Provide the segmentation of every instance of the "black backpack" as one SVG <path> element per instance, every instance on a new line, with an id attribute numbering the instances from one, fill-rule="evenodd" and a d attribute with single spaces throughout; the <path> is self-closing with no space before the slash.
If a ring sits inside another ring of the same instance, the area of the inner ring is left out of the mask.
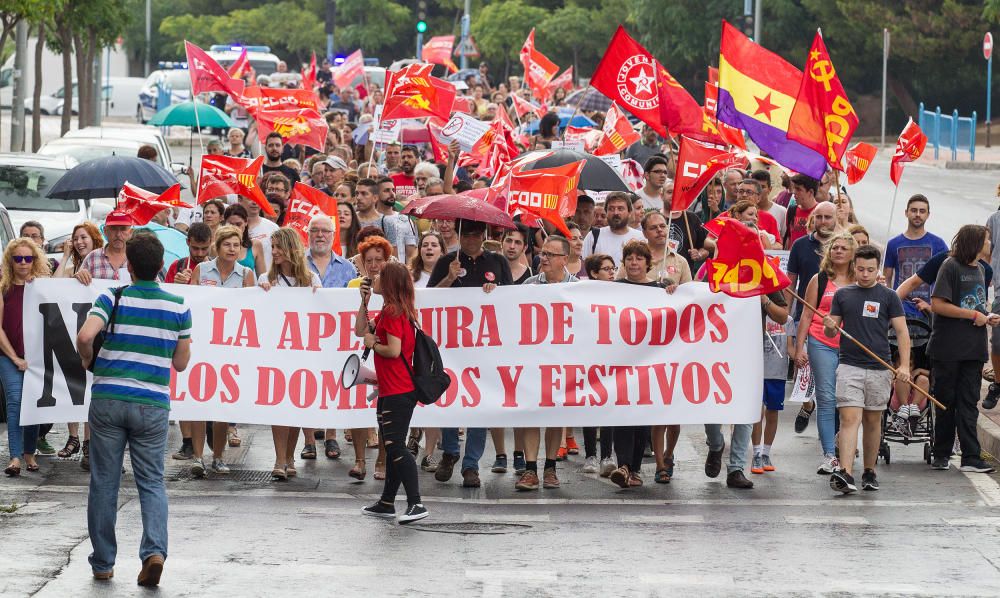
<path id="1" fill-rule="evenodd" d="M 415 335 L 414 341 L 413 364 L 412 368 L 401 352 L 400 357 L 403 361 L 411 377 L 415 388 L 414 392 L 418 401 L 423 404 L 433 404 L 447 391 L 451 384 L 451 377 L 444 371 L 443 364 L 438 346 L 415 322 L 411 321 Z"/>
<path id="2" fill-rule="evenodd" d="M 114 334 L 114 327 L 120 299 L 126 287 L 124 285 L 113 290 L 114 301 L 112 310 L 110 314 L 108 323 L 95 336 L 92 343 L 92 349 L 93 353 L 91 361 L 88 365 L 87 370 L 93 373 L 98 356 L 106 340 L 107 336 Z"/>

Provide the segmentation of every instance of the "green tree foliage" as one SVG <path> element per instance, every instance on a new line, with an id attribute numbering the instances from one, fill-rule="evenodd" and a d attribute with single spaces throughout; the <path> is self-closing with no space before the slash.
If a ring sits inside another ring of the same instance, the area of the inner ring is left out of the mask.
<path id="1" fill-rule="evenodd" d="M 488 57 L 497 61 L 503 60 L 505 71 L 509 73 L 511 62 L 517 61 L 519 51 L 531 29 L 541 23 L 549 15 L 545 9 L 527 5 L 521 0 L 508 0 L 487 5 L 474 20 L 472 26 L 472 33 L 479 45 L 480 50 Z M 544 52 L 546 41 L 540 40 L 536 31 L 536 46 Z"/>
<path id="2" fill-rule="evenodd" d="M 340 46 L 358 48 L 371 53 L 394 46 L 399 39 L 413 39 L 410 32 L 416 20 L 411 9 L 391 0 L 339 0 L 337 5 L 338 13 L 337 20 L 340 25 L 337 29 L 337 34 L 340 38 Z M 412 56 L 413 50 L 400 52 L 396 57 Z"/>

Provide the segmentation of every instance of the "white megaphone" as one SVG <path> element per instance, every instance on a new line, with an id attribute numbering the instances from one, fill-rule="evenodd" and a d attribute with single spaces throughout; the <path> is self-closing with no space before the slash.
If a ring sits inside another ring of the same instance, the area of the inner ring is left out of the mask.
<path id="1" fill-rule="evenodd" d="M 343 388 L 348 389 L 361 384 L 372 386 L 377 386 L 378 383 L 376 373 L 364 365 L 361 358 L 356 354 L 351 354 L 345 362 L 340 379 Z M 377 395 L 377 387 L 366 397 L 369 401 L 373 400 Z"/>

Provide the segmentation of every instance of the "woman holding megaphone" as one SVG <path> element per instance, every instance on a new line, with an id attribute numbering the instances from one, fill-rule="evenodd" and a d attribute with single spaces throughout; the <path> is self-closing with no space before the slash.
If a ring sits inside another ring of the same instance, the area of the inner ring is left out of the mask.
<path id="1" fill-rule="evenodd" d="M 361 286 L 361 304 L 358 312 L 355 334 L 363 339 L 364 348 L 374 353 L 374 363 L 378 384 L 377 418 L 380 436 L 386 451 L 386 477 L 382 496 L 376 503 L 361 510 L 366 515 L 385 518 L 395 517 L 394 501 L 401 483 L 407 495 L 407 510 L 398 520 L 402 524 L 425 518 L 429 514 L 421 503 L 415 458 L 406 448 L 406 437 L 413 411 L 417 403 L 413 381 L 410 372 L 415 344 L 414 323 L 418 315 L 414 303 L 414 288 L 411 275 L 403 264 L 392 262 L 384 265 L 379 275 L 364 280 Z M 383 297 L 383 307 L 373 324 L 369 322 L 368 303 L 373 291 Z"/>

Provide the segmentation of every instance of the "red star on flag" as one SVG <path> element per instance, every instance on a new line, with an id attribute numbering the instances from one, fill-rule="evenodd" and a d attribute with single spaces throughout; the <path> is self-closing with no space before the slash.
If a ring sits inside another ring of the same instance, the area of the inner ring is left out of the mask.
<path id="1" fill-rule="evenodd" d="M 766 119 L 771 121 L 771 112 L 780 107 L 771 102 L 771 93 L 769 93 L 763 98 L 754 97 L 758 105 L 757 109 L 753 116 L 763 114 Z"/>

